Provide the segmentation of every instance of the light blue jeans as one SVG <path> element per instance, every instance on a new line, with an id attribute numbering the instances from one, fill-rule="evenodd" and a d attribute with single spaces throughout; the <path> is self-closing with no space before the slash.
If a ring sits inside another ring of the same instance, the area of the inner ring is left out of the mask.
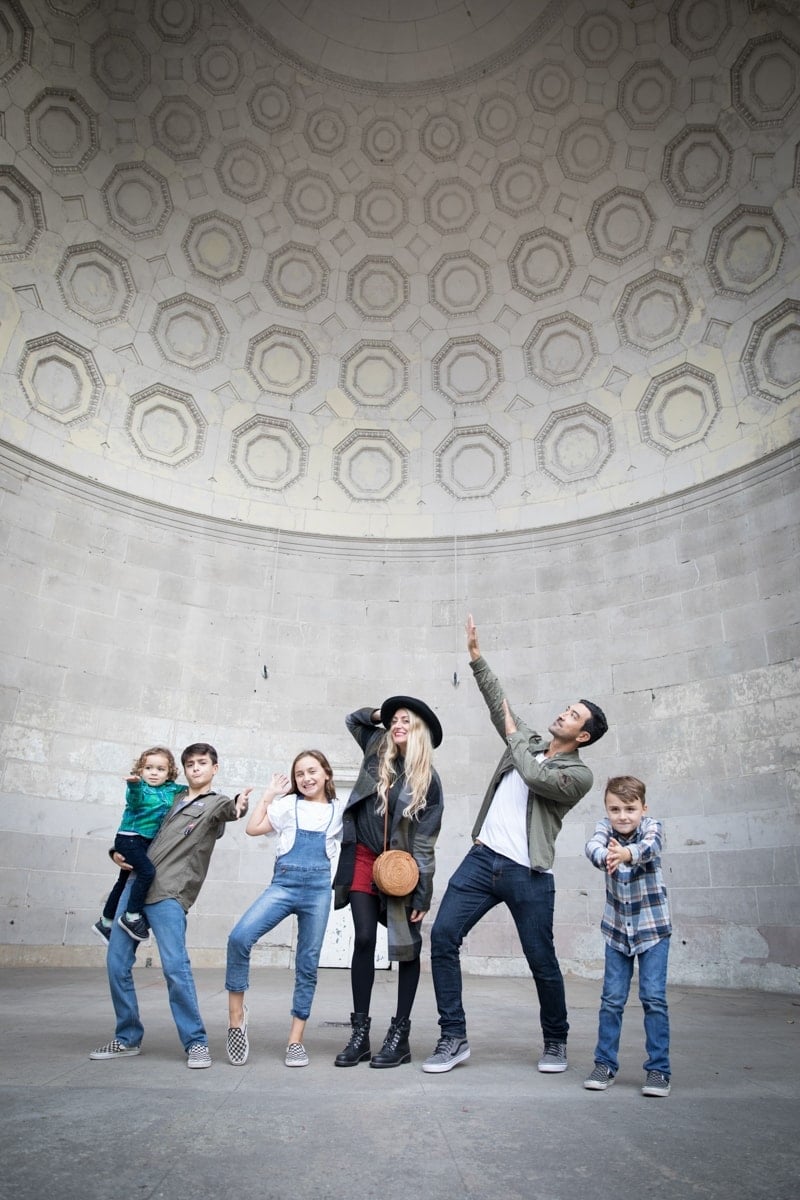
<path id="1" fill-rule="evenodd" d="M 634 963 L 638 960 L 639 982 L 639 998 L 644 1011 L 644 1026 L 647 1058 L 643 1065 L 645 1071 L 657 1070 L 669 1078 L 671 1074 L 669 1056 L 669 1022 L 666 995 L 667 968 L 670 938 L 665 937 L 644 952 L 633 956 L 626 955 L 606 944 L 605 951 L 605 967 L 599 1019 L 598 1040 L 594 1055 L 594 1062 L 605 1064 L 615 1075 L 619 1068 L 618 1054 L 624 1009 L 629 995 Z"/>
<path id="2" fill-rule="evenodd" d="M 272 884 L 244 913 L 229 935 L 227 951 L 226 989 L 230 992 L 244 992 L 249 987 L 250 951 L 256 942 L 285 918 L 294 913 L 297 917 L 297 944 L 295 958 L 295 982 L 291 1015 L 300 1020 L 308 1020 L 316 987 L 319 960 L 332 899 L 330 862 L 325 853 L 325 834 L 297 829 L 295 844 L 289 852 L 276 860 Z"/>
<path id="3" fill-rule="evenodd" d="M 186 914 L 177 899 L 166 899 L 153 904 L 146 904 L 143 909 L 157 942 L 171 1010 L 182 1046 L 186 1050 L 196 1042 L 207 1044 L 207 1035 L 200 1013 L 192 970 L 186 946 Z M 113 921 L 107 956 L 107 968 L 112 1001 L 116 1016 L 115 1037 L 125 1045 L 136 1046 L 142 1042 L 144 1030 L 140 1017 L 132 970 L 139 944 L 130 937 Z M 117 912 L 125 912 L 131 884 L 123 892 Z"/>

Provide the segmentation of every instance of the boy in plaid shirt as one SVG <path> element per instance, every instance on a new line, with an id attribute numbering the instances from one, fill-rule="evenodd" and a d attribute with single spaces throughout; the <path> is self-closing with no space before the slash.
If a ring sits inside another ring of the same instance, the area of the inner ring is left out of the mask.
<path id="1" fill-rule="evenodd" d="M 585 846 L 586 857 L 606 875 L 606 901 L 601 927 L 605 940 L 605 965 L 594 1069 L 584 1083 L 586 1089 L 604 1091 L 612 1084 L 619 1067 L 618 1054 L 623 1015 L 631 984 L 634 960 L 639 960 L 639 997 L 643 1007 L 647 1058 L 644 1064 L 646 1075 L 642 1095 L 664 1097 L 670 1093 L 669 1024 L 666 994 L 667 965 L 671 924 L 661 869 L 662 824 L 646 815 L 645 784 L 631 775 L 608 779 L 605 795 L 606 814 Z"/>

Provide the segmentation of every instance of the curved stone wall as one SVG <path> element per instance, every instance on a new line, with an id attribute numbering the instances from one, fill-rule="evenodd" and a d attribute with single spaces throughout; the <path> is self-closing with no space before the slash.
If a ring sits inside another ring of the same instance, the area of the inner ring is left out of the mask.
<path id="1" fill-rule="evenodd" d="M 564 823 L 557 854 L 557 941 L 565 968 L 584 975 L 600 972 L 602 880 L 582 855 L 600 810 L 607 775 L 631 771 L 646 780 L 651 812 L 664 820 L 667 836 L 666 873 L 675 923 L 671 973 L 675 982 L 792 990 L 799 960 L 796 760 L 798 503 L 800 482 L 797 452 L 783 451 L 766 462 L 679 496 L 618 515 L 505 537 L 383 542 L 282 534 L 168 509 L 81 479 L 13 451 L 2 454 L 2 527 L 4 531 L 2 801 L 4 923 L 0 959 L 9 963 L 94 961 L 90 926 L 113 879 L 106 853 L 121 814 L 122 782 L 136 749 L 161 741 L 177 749 L 199 738 L 220 749 L 222 788 L 263 783 L 305 746 L 320 746 L 342 781 L 352 780 L 359 757 L 342 723 L 345 712 L 401 691 L 424 695 L 440 715 L 446 736 L 436 759 L 446 791 L 446 819 L 439 845 L 435 903 L 465 850 L 477 806 L 501 748 L 471 678 L 464 647 L 463 614 L 474 611 L 487 658 L 503 680 L 514 708 L 540 728 L 577 695 L 597 698 L 609 714 L 610 734 L 587 753 L 597 785 Z M 227 931 L 271 876 L 272 847 L 233 828 L 215 853 L 208 882 L 189 918 L 195 961 L 222 966 Z M 503 909 L 481 923 L 464 946 L 467 971 L 525 973 L 515 932 Z M 266 940 L 255 961 L 288 962 L 288 925 Z"/>
<path id="2" fill-rule="evenodd" d="M 219 744 L 227 786 L 263 781 L 304 744 L 321 743 L 345 781 L 355 765 L 342 714 L 391 690 L 420 690 L 440 712 L 448 734 L 439 759 L 449 802 L 437 894 L 460 855 L 497 749 L 465 666 L 462 619 L 473 608 L 490 658 L 519 708 L 540 724 L 576 693 L 596 695 L 610 713 L 612 733 L 591 755 L 599 782 L 622 769 L 641 773 L 667 826 L 676 933 L 672 977 L 687 982 L 792 988 L 800 955 L 797 943 L 797 469 L 800 391 L 800 21 L 794 0 L 497 0 L 417 0 L 364 15 L 360 0 L 302 6 L 273 0 L 6 0 L 0 6 L 0 528 L 4 553 L 1 817 L 5 840 L 3 957 L 8 961 L 93 961 L 88 928 L 111 881 L 105 848 L 120 816 L 121 782 L 135 749 L 158 738 L 177 748 L 200 736 Z M 599 785 L 566 826 L 559 843 L 558 939 L 566 967 L 597 973 L 601 882 L 582 859 L 582 843 L 600 808 Z M 229 926 L 270 874 L 271 850 L 234 832 L 220 848 L 189 927 L 198 960 L 219 963 Z M 501 913 L 473 933 L 465 958 L 472 970 L 523 971 L 514 933 Z M 286 961 L 285 930 L 267 943 L 262 961 Z"/>

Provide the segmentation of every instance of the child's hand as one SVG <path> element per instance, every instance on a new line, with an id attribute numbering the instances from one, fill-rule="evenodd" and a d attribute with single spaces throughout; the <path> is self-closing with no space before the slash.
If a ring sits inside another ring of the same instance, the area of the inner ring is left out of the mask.
<path id="1" fill-rule="evenodd" d="M 629 848 L 621 846 L 617 839 L 611 838 L 608 845 L 606 861 L 606 869 L 609 874 L 613 874 L 620 865 L 626 865 L 630 863 L 631 859 L 631 854 Z"/>
<path id="2" fill-rule="evenodd" d="M 276 796 L 283 796 L 289 793 L 291 789 L 291 781 L 289 776 L 284 773 L 278 772 L 273 774 L 271 783 L 266 792 L 271 792 Z"/>
<path id="3" fill-rule="evenodd" d="M 130 783 L 139 782 L 141 781 L 141 776 L 135 774 L 131 774 L 126 777 L 126 782 Z"/>
<path id="4" fill-rule="evenodd" d="M 249 797 L 253 789 L 251 785 L 237 794 L 235 805 L 235 809 L 237 820 L 247 813 L 249 802 Z"/>

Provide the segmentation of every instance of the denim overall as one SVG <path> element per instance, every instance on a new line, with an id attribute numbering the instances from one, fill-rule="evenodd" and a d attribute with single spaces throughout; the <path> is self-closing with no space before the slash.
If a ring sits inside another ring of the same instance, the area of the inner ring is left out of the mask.
<path id="1" fill-rule="evenodd" d="M 331 864 L 326 852 L 326 836 L 334 814 L 334 805 L 330 803 L 330 816 L 325 829 L 318 831 L 303 830 L 298 825 L 298 797 L 295 801 L 295 840 L 290 850 L 276 859 L 273 878 L 269 888 L 257 899 L 240 919 L 229 936 L 227 953 L 226 990 L 243 993 L 249 987 L 249 965 L 252 946 L 283 919 L 293 913 L 297 916 L 297 944 L 295 958 L 295 983 L 291 1016 L 301 1020 L 308 1020 L 316 986 L 319 959 L 331 904 Z"/>

